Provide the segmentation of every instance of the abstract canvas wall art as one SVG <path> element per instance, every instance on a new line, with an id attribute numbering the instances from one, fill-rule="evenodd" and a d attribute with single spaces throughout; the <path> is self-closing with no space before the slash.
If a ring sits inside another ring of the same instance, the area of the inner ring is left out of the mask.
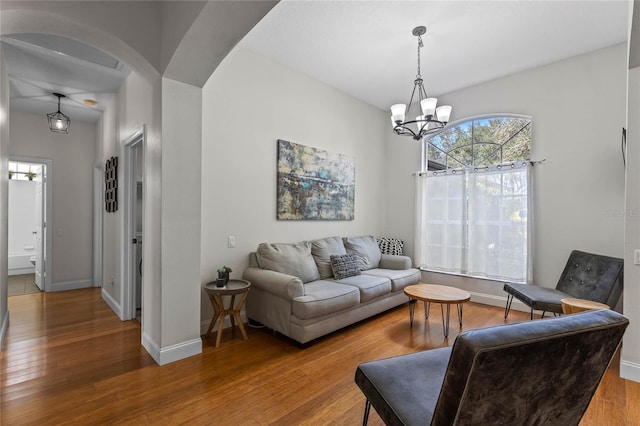
<path id="1" fill-rule="evenodd" d="M 339 154 L 278 139 L 277 184 L 277 220 L 354 220 L 355 181 L 355 163 L 352 157 Z"/>

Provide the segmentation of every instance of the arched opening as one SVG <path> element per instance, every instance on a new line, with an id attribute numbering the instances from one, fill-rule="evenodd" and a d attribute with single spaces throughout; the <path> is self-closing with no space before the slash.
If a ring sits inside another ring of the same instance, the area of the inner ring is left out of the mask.
<path id="1" fill-rule="evenodd" d="M 160 150 L 160 121 L 158 117 L 161 103 L 160 76 L 154 66 L 140 53 L 115 35 L 106 33 L 83 23 L 81 19 L 71 19 L 64 14 L 32 9 L 4 9 L 2 13 L 1 36 L 21 34 L 42 34 L 56 36 L 74 40 L 101 51 L 127 64 L 133 71 L 135 77 L 133 82 L 125 81 L 126 86 L 137 86 L 129 91 L 142 90 L 146 105 L 143 109 L 148 113 L 136 115 L 131 110 L 131 98 L 116 102 L 96 126 L 99 127 L 101 149 L 96 156 L 98 165 L 107 152 L 111 151 L 115 157 L 119 155 L 121 141 L 146 125 L 149 136 L 149 147 L 157 154 Z M 1 338 L 8 324 L 7 295 L 7 270 L 0 272 L 4 275 L 0 280 L 0 302 Z M 144 169 L 148 177 L 143 180 L 151 186 L 145 193 L 157 194 L 160 192 L 160 174 L 158 162 L 150 161 Z M 102 256 L 114 259 L 111 270 L 105 272 L 102 277 L 104 283 L 112 276 L 117 277 L 120 269 L 117 263 L 119 247 L 118 241 L 112 241 L 109 247 L 109 255 L 105 252 Z M 121 306 L 124 294 L 129 293 L 120 287 L 123 282 L 112 280 L 113 289 L 103 289 L 103 300 L 109 298 Z M 160 314 L 159 307 L 153 306 L 159 298 L 151 288 L 147 293 L 149 309 L 158 319 Z M 145 269 L 151 277 L 159 275 L 159 262 L 150 261 L 145 264 Z M 110 226 L 110 233 L 116 233 L 121 221 L 116 213 L 104 226 Z M 160 205 L 153 205 L 154 197 L 145 197 L 142 204 L 149 203 L 142 208 L 147 211 L 157 210 Z M 159 328 L 146 331 L 154 340 L 158 342 Z M 6 148 L 0 148 L 0 160 L 6 161 L 9 154 Z M 6 241 L 8 233 L 6 228 L 0 232 L 0 238 Z M 149 253 L 158 253 L 159 248 L 148 248 Z M 2 104 L 2 108 L 7 111 L 11 106 Z M 156 324 L 160 322 L 150 319 L 148 324 Z M 108 141 L 109 147 L 105 150 L 104 141 Z M 159 240 L 154 240 L 154 245 L 159 246 Z M 159 228 L 159 222 L 151 224 Z M 3 175 L 2 180 L 6 181 L 7 177 Z M 6 257 L 6 252 L 0 255 Z M 89 163 L 93 165 L 94 159 Z M 62 229 L 57 231 L 62 234 Z"/>

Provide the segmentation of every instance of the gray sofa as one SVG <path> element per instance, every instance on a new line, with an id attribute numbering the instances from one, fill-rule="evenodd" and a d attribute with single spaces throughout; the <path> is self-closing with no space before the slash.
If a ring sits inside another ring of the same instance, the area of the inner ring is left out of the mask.
<path id="1" fill-rule="evenodd" d="M 420 270 L 411 267 L 411 259 L 406 256 L 381 254 L 375 238 L 369 236 L 344 238 L 334 237 L 289 244 L 260 244 L 256 252 L 250 254 L 250 265 L 244 272 L 243 277 L 252 283 L 246 303 L 247 317 L 287 336 L 302 344 L 409 301 L 403 290 L 406 286 L 420 282 Z"/>

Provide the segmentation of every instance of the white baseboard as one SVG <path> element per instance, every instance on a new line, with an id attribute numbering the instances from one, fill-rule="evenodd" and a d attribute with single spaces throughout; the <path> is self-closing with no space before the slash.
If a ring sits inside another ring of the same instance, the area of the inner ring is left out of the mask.
<path id="1" fill-rule="evenodd" d="M 103 288 L 101 292 L 102 298 L 107 304 L 116 314 L 121 320 L 124 320 L 124 314 L 120 304 Z"/>
<path id="2" fill-rule="evenodd" d="M 4 318 L 2 318 L 2 322 L 0 324 L 0 348 L 2 347 L 6 333 L 8 329 L 9 323 L 9 313 L 8 308 L 5 312 Z"/>
<path id="3" fill-rule="evenodd" d="M 208 329 L 211 319 L 200 322 L 201 326 L 200 335 L 205 335 Z M 225 320 L 223 325 L 223 329 L 231 328 L 231 322 L 229 316 L 225 316 Z M 240 314 L 243 323 L 248 323 L 248 318 L 246 317 L 246 313 L 243 309 Z M 219 319 L 212 329 L 212 334 L 218 331 L 219 324 Z"/>
<path id="4" fill-rule="evenodd" d="M 640 364 L 628 361 L 621 360 L 620 365 L 620 376 L 625 379 L 631 380 L 636 382 L 640 382 Z"/>
<path id="5" fill-rule="evenodd" d="M 156 362 L 160 366 L 186 358 L 202 353 L 202 340 L 199 338 L 166 347 L 161 349 L 158 345 L 147 333 L 143 332 L 142 339 L 142 345 L 153 358 Z"/>
<path id="6" fill-rule="evenodd" d="M 93 283 L 91 279 L 87 280 L 80 280 L 74 281 L 58 282 L 52 283 L 52 287 L 51 291 L 53 292 L 71 290 L 79 289 L 84 288 L 89 288 L 93 287 Z"/>

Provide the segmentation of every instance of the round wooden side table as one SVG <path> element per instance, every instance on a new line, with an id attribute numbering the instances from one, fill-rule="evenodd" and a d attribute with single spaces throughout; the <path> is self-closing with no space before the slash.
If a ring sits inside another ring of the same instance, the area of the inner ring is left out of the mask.
<path id="1" fill-rule="evenodd" d="M 441 306 L 441 310 L 444 334 L 444 338 L 448 338 L 449 327 L 450 309 L 451 304 L 456 304 L 458 313 L 459 324 L 462 328 L 462 304 L 470 300 L 470 293 L 457 288 L 443 285 L 427 284 L 419 283 L 421 284 L 410 285 L 405 288 L 404 292 L 410 299 L 409 307 L 410 309 L 410 325 L 412 328 L 414 313 L 414 307 L 417 300 L 423 300 L 425 307 L 425 318 L 428 318 L 430 303 L 439 303 Z M 443 305 L 446 305 L 446 318 L 444 312 Z"/>
<path id="2" fill-rule="evenodd" d="M 215 346 L 219 347 L 221 339 L 225 316 L 229 315 L 231 323 L 232 337 L 235 330 L 235 323 L 236 321 L 245 341 L 248 337 L 240 316 L 240 312 L 246 300 L 251 285 L 250 281 L 238 279 L 230 279 L 227 283 L 225 287 L 217 287 L 215 281 L 208 283 L 204 286 L 205 290 L 209 297 L 214 313 L 207 331 L 206 337 L 210 337 L 212 329 L 217 319 L 220 319 Z M 223 296 L 231 296 L 230 305 L 225 308 L 223 300 Z M 235 300 L 237 295 L 242 295 L 236 305 Z"/>
<path id="3" fill-rule="evenodd" d="M 584 299 L 572 298 L 561 298 L 561 303 L 563 314 L 572 314 L 588 310 L 607 309 L 611 308 L 608 305 L 601 303 Z"/>

